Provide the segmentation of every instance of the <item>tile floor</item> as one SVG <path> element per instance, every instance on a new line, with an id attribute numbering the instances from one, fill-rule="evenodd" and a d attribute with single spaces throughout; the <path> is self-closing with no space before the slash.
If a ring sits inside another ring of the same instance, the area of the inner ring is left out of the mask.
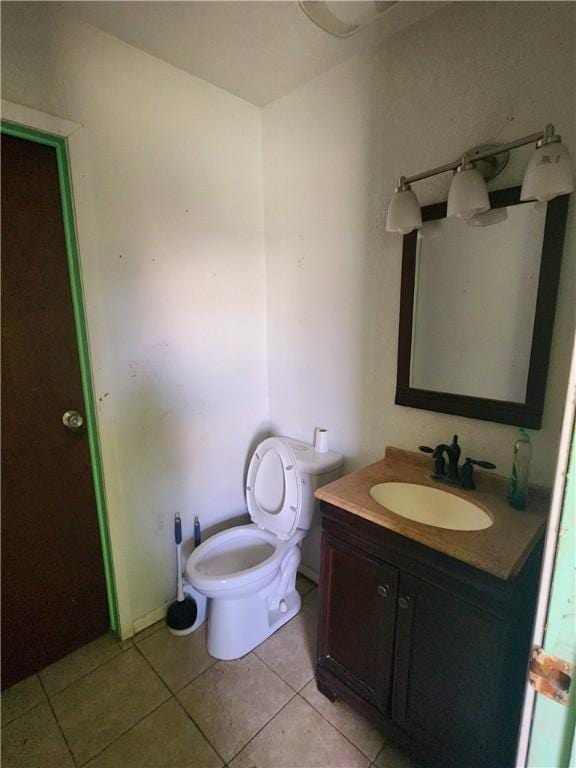
<path id="1" fill-rule="evenodd" d="M 313 664 L 318 603 L 316 586 L 300 575 L 297 583 L 304 600 L 301 613 L 246 657 L 230 662 L 215 661 L 207 653 L 202 629 L 185 638 L 173 637 L 160 622 L 124 644 L 106 635 L 2 693 L 2 767 L 10 768 L 222 768 L 412 768 L 408 759 L 385 741 L 378 731 L 343 703 L 332 704 L 315 689 Z"/>

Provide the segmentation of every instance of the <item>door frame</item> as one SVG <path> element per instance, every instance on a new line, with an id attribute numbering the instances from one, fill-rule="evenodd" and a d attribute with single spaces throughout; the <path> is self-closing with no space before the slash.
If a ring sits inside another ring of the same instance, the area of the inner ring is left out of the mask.
<path id="1" fill-rule="evenodd" d="M 567 649 L 565 628 L 569 623 L 574 609 L 568 603 L 575 593 L 572 578 L 573 554 L 570 550 L 574 535 L 574 501 L 576 497 L 574 470 L 576 459 L 576 334 L 573 343 L 571 361 L 552 496 L 547 528 L 531 647 L 544 647 L 546 652 L 560 656 L 571 662 L 575 659 L 576 648 Z M 568 707 L 543 697 L 526 681 L 523 709 L 518 742 L 515 768 L 524 768 L 534 765 L 543 751 L 554 752 L 554 767 L 561 768 L 575 764 L 576 746 L 574 727 L 576 716 L 576 696 L 572 682 Z M 572 658 L 566 658 L 566 650 L 572 653 Z"/>
<path id="2" fill-rule="evenodd" d="M 92 475 L 104 571 L 110 627 L 115 632 L 119 627 L 119 615 L 103 474 L 96 411 L 83 291 L 78 250 L 67 140 L 64 136 L 50 133 L 4 119 L 0 122 L 0 134 L 11 136 L 51 147 L 55 150 L 58 174 L 64 234 L 80 370 Z M 54 129 L 61 130 L 56 124 L 64 122 L 54 118 Z M 80 127 L 66 120 L 70 127 Z"/>

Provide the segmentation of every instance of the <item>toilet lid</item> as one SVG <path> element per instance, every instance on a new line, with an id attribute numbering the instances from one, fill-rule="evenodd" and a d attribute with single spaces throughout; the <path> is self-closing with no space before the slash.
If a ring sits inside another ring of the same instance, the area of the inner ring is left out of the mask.
<path id="1" fill-rule="evenodd" d="M 301 510 L 301 479 L 295 454 L 289 444 L 280 438 L 272 437 L 265 440 L 258 445 L 252 457 L 248 471 L 246 487 L 247 504 L 251 519 L 262 529 L 272 532 L 280 539 L 284 540 L 289 538 L 297 528 Z"/>

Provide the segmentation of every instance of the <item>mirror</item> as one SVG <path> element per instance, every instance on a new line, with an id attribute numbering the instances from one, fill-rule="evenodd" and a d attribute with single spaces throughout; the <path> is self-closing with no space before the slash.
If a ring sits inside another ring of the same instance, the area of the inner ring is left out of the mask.
<path id="1" fill-rule="evenodd" d="M 568 201 L 568 196 L 560 197 L 546 204 L 520 203 L 520 187 L 491 193 L 491 210 L 469 223 L 446 217 L 446 203 L 423 207 L 423 229 L 404 236 L 396 403 L 404 405 L 539 429 L 541 422 Z"/>

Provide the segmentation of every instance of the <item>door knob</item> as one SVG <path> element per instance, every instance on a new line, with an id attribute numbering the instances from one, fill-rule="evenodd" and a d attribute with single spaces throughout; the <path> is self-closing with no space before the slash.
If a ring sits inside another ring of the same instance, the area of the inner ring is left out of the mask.
<path id="1" fill-rule="evenodd" d="M 404 596 L 406 597 L 400 597 L 398 600 L 398 604 L 401 609 L 406 609 L 409 607 L 410 601 L 410 597 L 408 596 Z"/>
<path id="2" fill-rule="evenodd" d="M 84 422 L 82 415 L 78 411 L 72 410 L 68 410 L 63 414 L 62 419 L 63 424 L 71 431 L 75 431 L 79 430 L 82 426 Z"/>
<path id="3" fill-rule="evenodd" d="M 389 591 L 389 585 L 379 585 L 377 588 L 378 595 L 384 598 L 388 597 Z"/>

